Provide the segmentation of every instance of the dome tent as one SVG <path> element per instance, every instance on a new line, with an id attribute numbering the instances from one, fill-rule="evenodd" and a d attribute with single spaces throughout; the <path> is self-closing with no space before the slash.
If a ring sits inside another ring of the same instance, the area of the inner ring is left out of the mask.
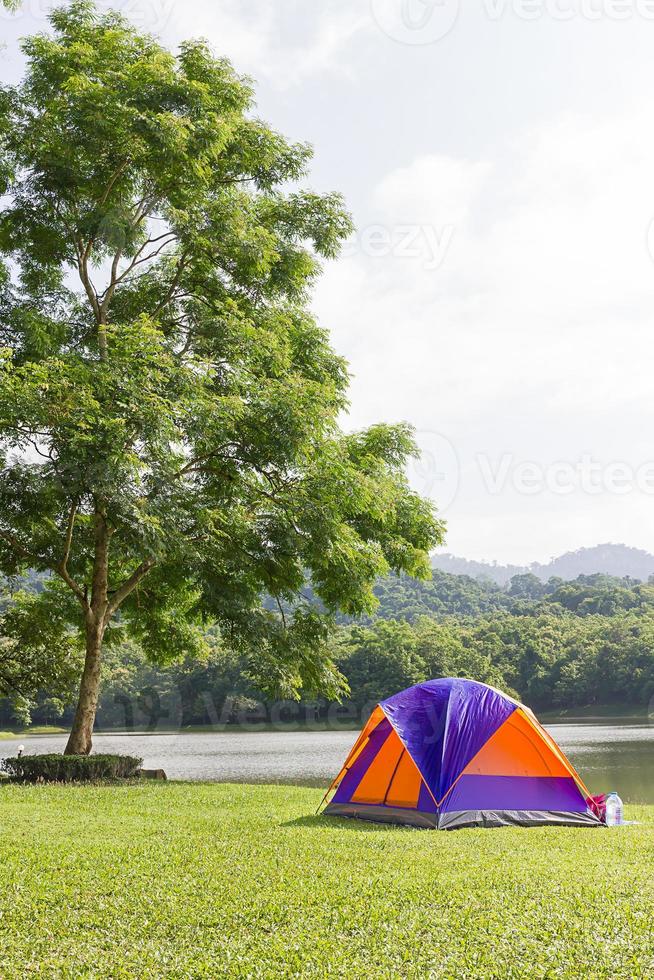
<path id="1" fill-rule="evenodd" d="M 419 684 L 395 695 L 377 705 L 324 799 L 334 793 L 323 813 L 327 815 L 405 824 L 431 829 L 451 829 L 476 826 L 601 825 L 593 800 L 569 761 L 529 708 L 490 686 L 462 678 L 444 678 Z"/>

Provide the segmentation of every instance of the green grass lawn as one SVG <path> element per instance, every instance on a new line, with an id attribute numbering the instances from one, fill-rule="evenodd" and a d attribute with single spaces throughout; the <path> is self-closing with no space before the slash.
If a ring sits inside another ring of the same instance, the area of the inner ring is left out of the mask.
<path id="1" fill-rule="evenodd" d="M 623 722 L 645 725 L 649 723 L 650 719 L 646 705 L 625 704 L 614 705 L 593 705 L 585 707 L 575 707 L 553 711 L 543 711 L 538 713 L 539 720 L 549 724 L 576 722 L 595 722 L 609 724 Z"/>
<path id="2" fill-rule="evenodd" d="M 67 734 L 69 729 L 62 728 L 57 726 L 40 725 L 42 726 L 32 726 L 26 729 L 15 731 L 0 731 L 0 740 L 17 739 L 17 738 L 26 737 L 37 735 L 44 735 Z"/>
<path id="3" fill-rule="evenodd" d="M 120 787 L 0 787 L 0 976 L 4 978 L 200 978 L 233 977 L 553 978 L 652 977 L 654 966 L 654 808 L 628 808 L 627 817 L 642 820 L 642 826 L 613 829 L 464 830 L 446 834 L 313 817 L 321 793 L 298 787 L 147 783 Z"/>

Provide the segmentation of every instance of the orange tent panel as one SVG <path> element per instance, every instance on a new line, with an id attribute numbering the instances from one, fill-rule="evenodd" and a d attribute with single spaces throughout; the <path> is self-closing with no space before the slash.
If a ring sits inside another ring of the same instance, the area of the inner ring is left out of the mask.
<path id="1" fill-rule="evenodd" d="M 554 751 L 550 745 L 522 711 L 518 709 L 502 724 L 467 766 L 462 775 L 570 777 L 572 773 L 559 753 Z"/>
<path id="2" fill-rule="evenodd" d="M 405 750 L 401 757 L 387 794 L 385 801 L 387 805 L 408 808 L 417 808 L 422 779 L 419 771 L 408 753 Z"/>
<path id="3" fill-rule="evenodd" d="M 563 753 L 555 741 L 552 737 L 531 712 L 530 712 L 527 718 L 535 729 L 542 737 L 546 744 L 550 746 L 555 755 L 559 758 L 569 774 L 575 781 L 585 797 L 589 798 L 591 795 L 578 773 L 571 763 Z"/>
<path id="4" fill-rule="evenodd" d="M 332 789 L 339 784 L 347 772 L 354 764 L 356 760 L 366 745 L 373 732 L 385 717 L 381 707 L 377 706 L 369 717 L 368 721 L 355 742 L 342 768 L 331 784 L 325 796 L 327 796 Z"/>
<path id="5" fill-rule="evenodd" d="M 355 792 L 352 797 L 353 802 L 373 804 L 383 804 L 390 783 L 402 756 L 406 751 L 395 731 L 391 730 L 359 783 Z"/>

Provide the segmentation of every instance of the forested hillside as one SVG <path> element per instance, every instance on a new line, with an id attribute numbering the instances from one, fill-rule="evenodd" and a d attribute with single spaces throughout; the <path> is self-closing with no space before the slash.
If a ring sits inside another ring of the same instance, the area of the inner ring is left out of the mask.
<path id="1" fill-rule="evenodd" d="M 412 621 L 422 615 L 437 616 L 479 616 L 501 610 L 517 615 L 567 610 L 583 615 L 596 614 L 611 616 L 622 610 L 651 608 L 654 604 L 654 585 L 627 578 L 622 579 L 600 574 L 580 576 L 572 583 L 556 576 L 544 583 L 530 572 L 514 576 L 505 588 L 490 582 L 482 582 L 467 576 L 456 576 L 434 570 L 432 581 L 422 582 L 406 577 L 390 577 L 380 581 L 374 589 L 380 603 L 373 619 L 400 619 Z"/>
<path id="2" fill-rule="evenodd" d="M 431 677 L 450 675 L 470 676 L 506 689 L 539 710 L 618 704 L 643 714 L 654 696 L 654 584 L 596 574 L 568 581 L 555 577 L 544 583 L 530 572 L 514 576 L 506 587 L 436 571 L 431 582 L 421 583 L 407 577 L 389 577 L 378 582 L 375 590 L 380 604 L 374 616 L 341 622 L 333 640 L 333 657 L 350 684 L 350 700 L 338 709 L 323 702 L 279 705 L 265 704 L 251 678 L 253 674 L 251 656 L 228 653 L 217 630 L 207 632 L 209 653 L 201 660 L 188 657 L 165 669 L 150 666 L 135 643 L 118 644 L 110 650 L 105 670 L 106 682 L 98 718 L 100 727 L 141 727 L 166 728 L 192 724 L 249 723 L 292 717 L 349 717 L 355 722 L 368 705 L 400 689 Z M 31 720 L 42 725 L 68 721 L 71 710 L 64 692 L 43 691 L 38 697 L 0 700 L 0 727 L 11 727 Z M 30 580 L 27 588 L 39 588 L 38 578 Z"/>

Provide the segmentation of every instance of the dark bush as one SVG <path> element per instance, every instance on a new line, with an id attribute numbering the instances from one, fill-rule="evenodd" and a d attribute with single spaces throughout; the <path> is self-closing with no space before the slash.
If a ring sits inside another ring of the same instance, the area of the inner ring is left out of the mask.
<path id="1" fill-rule="evenodd" d="M 1 763 L 1 767 L 11 778 L 32 783 L 40 781 L 49 782 L 89 782 L 132 778 L 136 776 L 142 765 L 142 759 L 123 755 L 98 754 L 86 756 L 51 754 L 5 758 Z"/>

